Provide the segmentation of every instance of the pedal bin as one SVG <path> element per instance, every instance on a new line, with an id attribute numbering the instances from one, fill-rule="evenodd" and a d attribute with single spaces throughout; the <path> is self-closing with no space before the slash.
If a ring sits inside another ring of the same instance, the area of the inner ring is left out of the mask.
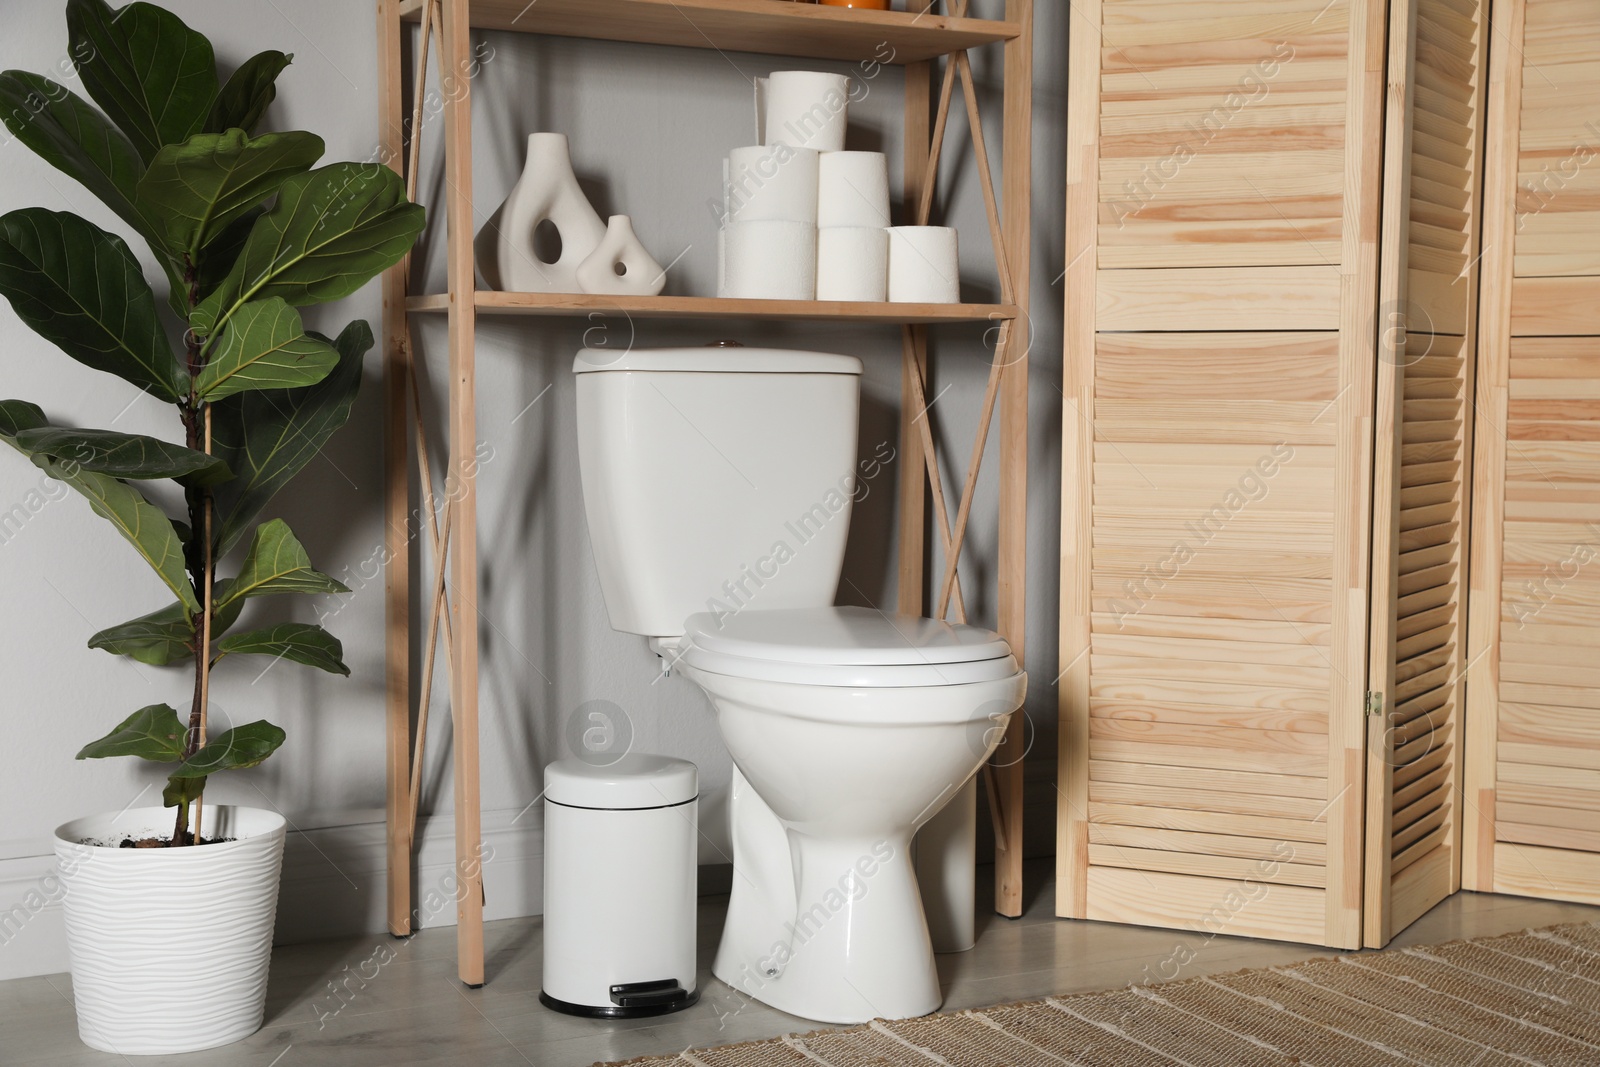
<path id="1" fill-rule="evenodd" d="M 605 766 L 581 759 L 556 760 L 545 768 L 543 1005 L 556 1011 L 579 1016 L 625 1018 L 664 1015 L 696 1002 L 697 769 L 691 762 L 658 755 L 630 753 Z"/>

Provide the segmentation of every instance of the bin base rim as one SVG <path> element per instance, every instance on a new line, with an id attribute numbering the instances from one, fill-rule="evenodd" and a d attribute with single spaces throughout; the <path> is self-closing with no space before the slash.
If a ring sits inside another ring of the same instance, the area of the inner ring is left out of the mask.
<path id="1" fill-rule="evenodd" d="M 602 1006 L 577 1004 L 558 999 L 541 990 L 539 1000 L 546 1008 L 561 1013 L 579 1017 L 617 1019 L 645 1018 L 670 1014 L 693 1006 L 699 999 L 699 988 L 689 993 L 685 1000 L 665 1005 L 624 1007 L 616 1005 L 606 1005 Z"/>

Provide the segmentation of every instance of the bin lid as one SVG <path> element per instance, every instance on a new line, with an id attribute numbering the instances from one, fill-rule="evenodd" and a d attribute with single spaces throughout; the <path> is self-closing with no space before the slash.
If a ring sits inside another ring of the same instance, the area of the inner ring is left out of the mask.
<path id="1" fill-rule="evenodd" d="M 688 802 L 697 796 L 697 767 L 689 761 L 655 754 L 630 752 L 609 763 L 573 758 L 552 762 L 545 769 L 545 796 L 548 801 L 568 806 L 612 810 L 636 810 L 669 806 Z"/>

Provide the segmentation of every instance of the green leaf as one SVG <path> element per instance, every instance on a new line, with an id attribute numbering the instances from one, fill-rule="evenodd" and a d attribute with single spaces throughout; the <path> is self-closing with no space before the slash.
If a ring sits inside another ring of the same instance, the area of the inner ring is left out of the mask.
<path id="1" fill-rule="evenodd" d="M 321 157 L 325 145 L 320 137 L 306 132 L 268 133 L 251 140 L 241 128 L 224 132 L 198 134 L 179 144 L 167 145 L 157 153 L 137 186 L 137 207 L 173 253 L 196 261 L 202 249 L 229 225 L 273 195 L 287 176 L 307 171 Z"/>
<path id="2" fill-rule="evenodd" d="M 175 775 L 168 778 L 168 784 L 163 791 L 163 804 L 167 807 L 187 806 L 200 798 L 204 791 L 206 782 L 205 777 L 193 778 L 180 778 Z"/>
<path id="3" fill-rule="evenodd" d="M 97 632 L 88 640 L 88 647 L 128 657 L 153 666 L 166 666 L 193 656 L 194 624 L 182 605 L 175 603 L 144 616 Z"/>
<path id="4" fill-rule="evenodd" d="M 195 309 L 189 324 L 204 336 L 214 332 L 247 301 L 279 295 L 295 307 L 349 296 L 406 254 L 424 225 L 424 209 L 405 200 L 403 181 L 386 166 L 348 162 L 336 163 L 283 181 L 275 204 L 258 219 L 237 262 L 219 287 Z"/>
<path id="5" fill-rule="evenodd" d="M 58 460 L 69 460 L 85 470 L 94 471 L 120 479 L 187 478 L 194 485 L 214 484 L 232 477 L 227 465 L 217 457 L 151 437 L 112 431 L 43 427 L 24 431 L 16 436 L 18 446 L 31 453 L 46 455 Z"/>
<path id="6" fill-rule="evenodd" d="M 188 375 L 175 357 L 158 321 L 155 299 L 135 258 L 123 240 L 72 214 L 28 207 L 0 216 L 0 290 L 24 322 L 71 357 L 95 369 L 114 374 L 173 403 L 188 395 Z"/>
<path id="7" fill-rule="evenodd" d="M 88 647 L 131 658 L 153 666 L 164 666 L 192 658 L 194 652 L 196 619 L 192 618 L 181 603 L 173 603 L 152 613 L 97 632 L 88 640 Z M 213 606 L 212 640 L 230 628 L 237 619 L 244 604 L 242 599 L 220 610 Z"/>
<path id="8" fill-rule="evenodd" d="M 82 759 L 133 756 L 157 762 L 177 762 L 183 759 L 187 729 L 173 708 L 163 703 L 145 707 L 132 714 L 110 733 L 80 750 L 75 758 Z"/>
<path id="9" fill-rule="evenodd" d="M 279 297 L 247 303 L 235 313 L 212 346 L 209 361 L 196 382 L 196 393 L 206 400 L 215 401 L 246 390 L 279 390 L 313 385 L 327 377 L 340 360 L 333 346 L 305 334 L 299 313 Z"/>
<path id="10" fill-rule="evenodd" d="M 128 138 L 95 109 L 66 87 L 39 75 L 14 70 L 0 73 L 0 116 L 13 135 L 46 162 L 84 186 L 119 217 L 142 235 L 150 232 L 135 205 L 135 191 L 145 166 Z"/>
<path id="11" fill-rule="evenodd" d="M 22 432 L 45 426 L 46 418 L 41 408 L 30 402 L 19 400 L 0 401 L 0 436 L 15 446 L 15 438 Z"/>
<path id="12" fill-rule="evenodd" d="M 80 468 L 69 461 L 58 461 L 44 455 L 30 455 L 31 460 L 49 475 L 73 488 L 86 498 L 95 512 L 109 521 L 139 553 L 191 613 L 201 609 L 185 572 L 183 546 L 176 530 L 166 515 L 128 485 L 109 476 Z"/>
<path id="13" fill-rule="evenodd" d="M 339 366 L 318 384 L 297 390 L 246 392 L 213 405 L 213 451 L 227 462 L 236 477 L 214 491 L 215 527 L 219 555 L 233 547 L 275 495 L 322 449 L 333 434 L 347 422 L 361 379 L 363 356 L 375 342 L 370 328 L 364 320 L 354 320 L 333 343 L 340 356 Z"/>
<path id="14" fill-rule="evenodd" d="M 221 132 L 235 127 L 251 133 L 276 95 L 275 82 L 277 77 L 292 61 L 293 55 L 271 50 L 256 54 L 239 67 L 221 88 L 205 126 L 206 132 Z"/>
<path id="15" fill-rule="evenodd" d="M 286 735 L 280 727 L 262 720 L 230 729 L 212 739 L 179 767 L 168 780 L 175 783 L 181 780 L 200 778 L 219 771 L 252 767 L 261 763 L 282 745 Z"/>
<path id="16" fill-rule="evenodd" d="M 282 519 L 273 519 L 259 526 L 254 534 L 239 575 L 221 587 L 213 603 L 218 610 L 244 598 L 284 593 L 341 593 L 350 591 L 342 583 L 312 568 L 308 555 Z"/>
<path id="17" fill-rule="evenodd" d="M 92 98 L 128 137 L 143 160 L 150 161 L 162 146 L 182 142 L 201 129 L 219 92 L 212 46 L 205 36 L 189 28 L 177 15 L 151 3 L 137 2 L 114 11 L 102 0 L 68 0 L 66 14 L 70 48 L 79 76 Z"/>
<path id="18" fill-rule="evenodd" d="M 267 655 L 315 667 L 328 672 L 348 676 L 351 672 L 342 660 L 342 643 L 320 626 L 302 623 L 283 623 L 269 628 L 242 633 L 225 638 L 217 644 L 218 657 L 229 654 L 248 654 Z"/>

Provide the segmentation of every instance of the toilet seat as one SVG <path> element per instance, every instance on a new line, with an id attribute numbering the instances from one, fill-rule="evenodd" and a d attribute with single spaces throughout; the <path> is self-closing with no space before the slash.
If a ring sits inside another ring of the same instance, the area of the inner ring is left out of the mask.
<path id="1" fill-rule="evenodd" d="M 681 661 L 708 673 L 755 680 L 819 686 L 863 688 L 932 687 L 994 681 L 1014 676 L 1019 669 L 1007 642 L 997 634 L 976 627 L 911 616 L 895 615 L 858 607 L 831 607 L 742 612 L 731 616 L 703 612 L 686 620 Z"/>

